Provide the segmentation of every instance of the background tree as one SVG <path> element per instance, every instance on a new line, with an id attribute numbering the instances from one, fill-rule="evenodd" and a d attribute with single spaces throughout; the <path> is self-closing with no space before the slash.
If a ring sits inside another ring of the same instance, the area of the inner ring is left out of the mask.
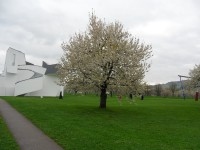
<path id="1" fill-rule="evenodd" d="M 152 96 L 153 94 L 153 86 L 151 85 L 145 84 L 144 87 L 145 96 Z"/>
<path id="2" fill-rule="evenodd" d="M 171 82 L 169 85 L 169 90 L 171 91 L 172 95 L 173 97 L 177 89 L 177 84 L 175 82 Z"/>
<path id="3" fill-rule="evenodd" d="M 189 74 L 191 78 L 190 81 L 190 85 L 194 88 L 198 87 L 200 84 L 200 63 L 199 65 L 195 65 L 195 67 L 191 70 L 190 70 Z"/>
<path id="4" fill-rule="evenodd" d="M 70 88 L 71 82 L 72 80 L 74 84 L 78 84 L 81 86 L 85 84 L 93 85 L 99 88 L 100 92 L 100 108 L 106 108 L 106 101 L 107 97 L 106 93 L 108 86 L 115 86 L 116 89 L 123 89 L 126 87 L 136 86 L 138 87 L 142 84 L 145 73 L 149 69 L 150 65 L 147 61 L 152 55 L 151 46 L 140 43 L 139 39 L 135 38 L 129 33 L 125 31 L 122 24 L 118 22 L 111 23 L 107 23 L 98 18 L 92 13 L 89 19 L 89 24 L 87 30 L 83 33 L 78 33 L 71 37 L 68 42 L 63 42 L 62 47 L 64 53 L 61 59 L 60 64 L 58 67 L 58 74 L 60 78 L 62 84 L 66 84 L 67 88 Z"/>
<path id="5" fill-rule="evenodd" d="M 162 89 L 162 85 L 161 84 L 157 84 L 156 86 L 155 84 L 155 92 L 156 96 L 161 96 Z"/>

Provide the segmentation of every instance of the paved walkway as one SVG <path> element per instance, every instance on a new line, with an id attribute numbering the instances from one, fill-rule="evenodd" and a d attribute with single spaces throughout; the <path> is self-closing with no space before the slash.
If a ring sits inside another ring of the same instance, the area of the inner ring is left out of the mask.
<path id="1" fill-rule="evenodd" d="M 40 130 L 36 127 L 28 120 L 18 112 L 5 101 L 0 99 L 0 113 L 4 119 L 14 137 L 19 145 L 21 150 L 64 150 L 59 146 L 51 139 L 47 136 Z"/>

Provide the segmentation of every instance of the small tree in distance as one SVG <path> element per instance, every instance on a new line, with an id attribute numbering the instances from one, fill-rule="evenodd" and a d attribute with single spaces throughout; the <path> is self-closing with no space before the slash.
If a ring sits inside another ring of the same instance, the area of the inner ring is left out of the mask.
<path id="1" fill-rule="evenodd" d="M 173 97 L 177 89 L 177 84 L 175 82 L 171 82 L 169 86 L 169 90 L 171 91 L 172 95 Z"/>
<path id="2" fill-rule="evenodd" d="M 191 70 L 190 70 L 189 74 L 191 78 L 190 83 L 190 85 L 194 88 L 198 87 L 199 85 L 200 87 L 200 63 L 199 65 L 195 65 L 195 67 Z"/>
<path id="3" fill-rule="evenodd" d="M 160 84 L 158 84 L 154 86 L 155 88 L 155 92 L 156 96 L 161 96 L 162 89 L 162 85 Z"/>
<path id="4" fill-rule="evenodd" d="M 70 88 L 71 83 L 76 85 L 85 86 L 90 85 L 98 87 L 100 91 L 100 108 L 106 108 L 106 101 L 107 97 L 106 92 L 108 87 L 111 86 L 117 89 L 129 89 L 129 87 L 136 86 L 136 89 L 140 89 L 139 86 L 143 83 L 143 79 L 150 66 L 150 65 L 147 61 L 152 55 L 151 46 L 140 43 L 139 39 L 135 38 L 129 33 L 123 29 L 123 25 L 118 22 L 111 23 L 107 23 L 98 18 L 92 13 L 89 19 L 89 24 L 87 30 L 83 33 L 78 33 L 71 37 L 71 39 L 67 42 L 63 42 L 62 47 L 64 53 L 61 59 L 60 64 L 58 68 L 58 75 L 62 83 L 67 85 L 65 87 Z"/>

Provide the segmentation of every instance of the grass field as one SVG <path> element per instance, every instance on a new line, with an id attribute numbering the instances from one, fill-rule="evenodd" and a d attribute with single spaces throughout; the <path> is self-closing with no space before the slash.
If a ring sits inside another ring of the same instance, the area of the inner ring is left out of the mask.
<path id="1" fill-rule="evenodd" d="M 2 118 L 0 116 L 0 150 L 19 150 L 19 147 L 14 140 L 11 134 L 6 126 L 6 124 L 4 123 Z"/>
<path id="2" fill-rule="evenodd" d="M 4 97 L 7 101 L 28 118 L 37 126 L 43 130 L 48 135 L 52 138 L 65 149 L 72 150 L 122 150 L 192 150 L 196 150 L 200 149 L 200 102 L 196 102 L 193 100 L 189 100 L 149 97 L 142 101 L 138 100 L 131 104 L 124 98 L 123 98 L 121 106 L 118 102 L 116 97 L 108 98 L 107 105 L 107 109 L 98 109 L 99 101 L 99 97 L 94 96 L 66 95 L 64 99 L 60 100 L 56 98 L 43 98 L 43 99 L 31 97 Z"/>

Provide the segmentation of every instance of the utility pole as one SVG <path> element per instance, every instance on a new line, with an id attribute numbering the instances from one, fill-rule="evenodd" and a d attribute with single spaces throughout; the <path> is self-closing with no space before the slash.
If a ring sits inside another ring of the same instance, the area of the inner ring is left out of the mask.
<path id="1" fill-rule="evenodd" d="M 182 77 L 185 78 L 192 78 L 190 77 L 181 75 L 177 75 L 180 77 L 180 80 L 182 92 L 183 99 L 185 100 L 186 96 L 185 95 L 184 86 L 181 79 Z"/>

